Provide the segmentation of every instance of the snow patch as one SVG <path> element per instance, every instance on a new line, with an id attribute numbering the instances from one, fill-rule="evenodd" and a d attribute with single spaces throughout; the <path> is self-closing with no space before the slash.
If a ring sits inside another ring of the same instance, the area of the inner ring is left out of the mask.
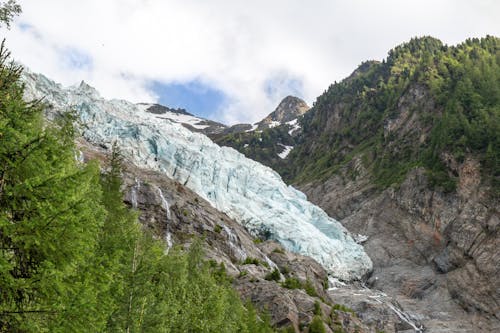
<path id="1" fill-rule="evenodd" d="M 188 115 L 180 114 L 168 111 L 167 112 L 163 114 L 160 116 L 156 116 L 156 118 L 161 119 L 167 119 L 172 121 L 176 123 L 186 124 L 191 126 L 197 129 L 204 129 L 210 126 L 211 125 L 201 124 L 199 123 L 203 122 L 207 120 Z"/>
<path id="2" fill-rule="evenodd" d="M 289 135 L 291 136 L 293 133 L 301 128 L 299 124 L 298 125 L 298 120 L 297 118 L 288 122 L 285 123 L 289 125 L 292 127 L 288 132 Z"/>
<path id="3" fill-rule="evenodd" d="M 258 128 L 258 124 L 256 123 L 251 125 L 252 127 L 248 130 L 244 131 L 246 132 L 250 132 L 254 131 Z"/>
<path id="4" fill-rule="evenodd" d="M 285 159 L 289 154 L 294 147 L 293 146 L 289 146 L 279 143 L 277 144 L 285 148 L 284 149 L 281 153 L 276 154 L 282 159 Z"/>
<path id="5" fill-rule="evenodd" d="M 356 243 L 361 244 L 362 244 L 367 241 L 369 237 L 365 235 L 359 234 L 353 234 L 353 237 L 356 242 Z"/>
<path id="6" fill-rule="evenodd" d="M 282 124 L 281 123 L 277 121 L 271 121 L 268 125 L 269 128 L 273 128 L 278 126 Z"/>

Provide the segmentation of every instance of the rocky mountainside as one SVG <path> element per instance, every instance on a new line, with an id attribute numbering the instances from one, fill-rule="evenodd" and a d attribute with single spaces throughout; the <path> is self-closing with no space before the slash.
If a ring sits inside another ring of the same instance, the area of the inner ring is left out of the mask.
<path id="1" fill-rule="evenodd" d="M 216 209 L 208 202 L 182 184 L 165 176 L 162 172 L 136 167 L 132 161 L 126 159 L 123 176 L 126 184 L 124 201 L 138 211 L 140 220 L 145 227 L 151 230 L 156 237 L 164 240 L 167 250 L 173 246 L 189 246 L 193 239 L 197 237 L 203 239 L 206 258 L 217 269 L 231 277 L 233 286 L 245 300 L 249 300 L 262 311 L 269 313 L 271 322 L 274 326 L 287 332 L 307 332 L 318 318 L 323 324 L 326 332 L 396 332 L 396 329 L 420 331 L 421 324 L 418 319 L 405 312 L 396 300 L 378 291 L 369 289 L 360 283 L 346 284 L 330 277 L 325 269 L 312 258 L 289 252 L 278 243 L 271 240 L 263 241 L 250 235 L 248 231 L 233 219 Z M 108 162 L 110 150 L 81 139 L 78 143 L 82 160 L 99 160 L 104 167 Z"/>
<path id="2" fill-rule="evenodd" d="M 324 323 L 333 330 L 340 330 L 344 332 L 369 331 L 369 327 L 354 316 L 350 309 L 335 301 L 327 292 L 328 275 L 324 268 L 311 258 L 289 252 L 278 243 L 270 240 L 264 242 L 251 236 L 248 231 L 233 219 L 216 209 L 208 202 L 182 184 L 167 177 L 162 172 L 136 167 L 132 161 L 128 160 L 124 162 L 125 203 L 138 210 L 140 220 L 145 227 L 151 230 L 156 237 L 164 240 L 167 250 L 173 246 L 187 246 L 197 237 L 203 239 L 205 256 L 213 266 L 232 278 L 234 288 L 239 291 L 243 299 L 250 300 L 263 311 L 268 311 L 274 326 L 297 332 L 311 325 L 312 320 L 319 315 Z M 95 146 L 81 138 L 78 145 L 84 160 L 99 160 L 104 167 L 108 162 L 110 150 Z"/>
<path id="3" fill-rule="evenodd" d="M 370 260 L 363 250 L 340 225 L 315 206 L 309 204 L 301 193 L 283 184 L 275 172 L 244 157 L 232 149 L 218 147 L 202 135 L 194 133 L 167 119 L 157 119 L 157 113 L 144 111 L 133 104 L 120 100 L 107 101 L 101 98 L 96 90 L 86 84 L 65 89 L 43 76 L 27 72 L 24 78 L 27 99 L 44 97 L 47 104 L 46 113 L 49 119 L 54 119 L 71 106 L 81 120 L 83 136 L 79 142 L 82 160 L 99 159 L 104 166 L 113 141 L 121 146 L 127 162 L 124 177 L 127 185 L 125 201 L 139 210 L 142 223 L 153 231 L 157 238 L 163 239 L 167 250 L 174 245 L 189 245 L 193 237 L 200 236 L 205 240 L 205 250 L 207 257 L 220 272 L 232 276 L 234 286 L 244 299 L 249 299 L 263 310 L 269 311 L 273 325 L 295 332 L 307 331 L 308 327 L 323 326 L 327 332 L 371 332 L 378 331 L 395 332 L 396 328 L 418 330 L 421 325 L 417 316 L 405 312 L 393 297 L 368 289 L 359 281 L 349 285 L 334 278 L 357 280 L 367 277 L 371 268 Z M 362 242 L 366 237 L 355 235 L 356 242 Z M 305 253 L 307 257 L 294 252 Z"/>
<path id="4" fill-rule="evenodd" d="M 282 168 L 286 158 L 292 149 L 295 143 L 294 139 L 300 131 L 299 118 L 305 114 L 310 108 L 302 99 L 292 96 L 288 96 L 283 99 L 275 110 L 262 120 L 253 124 L 238 124 L 230 126 L 192 115 L 184 109 L 173 109 L 159 104 L 139 103 L 135 105 L 142 111 L 154 114 L 157 119 L 164 119 L 181 125 L 193 132 L 201 133 L 206 135 L 219 145 L 234 148 L 249 158 L 256 160 L 276 170 Z"/>
<path id="5" fill-rule="evenodd" d="M 500 168 L 500 43 L 498 38 L 471 39 L 455 47 L 449 47 L 430 37 L 424 37 L 396 47 L 383 62 L 371 61 L 364 63 L 342 82 L 333 85 L 317 99 L 314 107 L 299 119 L 300 130 L 290 139 L 279 126 L 268 131 L 266 146 L 256 140 L 248 142 L 239 137 L 218 141 L 274 168 L 287 180 L 305 192 L 310 199 L 344 224 L 352 233 L 366 235 L 365 247 L 374 263 L 374 271 L 367 284 L 395 296 L 405 309 L 421 320 L 429 332 L 488 332 L 500 329 L 500 281 L 498 277 L 500 264 L 498 230 L 500 218 L 498 208 Z M 294 147 L 284 161 L 270 160 L 268 148 L 277 143 L 285 142 Z M 353 297 L 346 297 L 346 303 L 352 302 Z"/>
<path id="6" fill-rule="evenodd" d="M 123 147 L 127 160 L 127 202 L 141 211 L 141 221 L 169 245 L 189 243 L 191 235 L 204 235 L 207 255 L 220 267 L 234 277 L 234 285 L 241 295 L 262 307 L 268 307 L 275 325 L 305 332 L 319 318 L 330 331 L 370 332 L 492 332 L 500 330 L 499 227 L 498 196 L 500 147 L 499 138 L 500 70 L 499 39 L 492 37 L 470 40 L 456 47 L 449 47 L 429 37 L 413 40 L 391 51 L 384 62 L 366 62 L 344 81 L 333 85 L 320 97 L 310 111 L 290 121 L 259 130 L 242 125 L 231 134 L 213 134 L 212 138 L 274 168 L 286 179 L 306 193 L 309 199 L 344 224 L 354 238 L 339 224 L 307 201 L 301 193 L 283 184 L 277 173 L 245 158 L 232 149 L 218 147 L 205 137 L 187 130 L 206 125 L 192 119 L 182 111 L 132 104 L 125 101 L 104 101 L 93 88 L 85 84 L 65 89 L 40 75 L 26 75 L 28 98 L 44 96 L 49 105 L 49 117 L 73 106 L 84 125 L 82 149 L 86 158 L 96 157 L 103 160 L 113 141 Z M 325 283 L 326 275 L 355 282 L 349 284 L 332 278 Z"/>
<path id="7" fill-rule="evenodd" d="M 275 110 L 260 122 L 256 123 L 259 129 L 274 127 L 293 121 L 307 112 L 310 108 L 303 100 L 297 97 L 292 96 L 288 96 L 283 99 Z"/>
<path id="8" fill-rule="evenodd" d="M 261 121 L 252 125 L 248 124 L 241 124 L 235 125 L 226 129 L 222 132 L 208 135 L 212 140 L 221 146 L 231 147 L 239 151 L 247 157 L 257 161 L 276 170 L 283 170 L 286 165 L 286 161 L 287 157 L 294 147 L 296 143 L 296 139 L 301 130 L 299 120 L 310 108 L 304 101 L 299 98 L 292 96 L 286 96 L 280 103 L 276 109 Z"/>
<path id="9" fill-rule="evenodd" d="M 362 319 L 351 309 L 335 300 L 336 290 L 342 290 L 342 295 L 358 293 L 358 289 L 350 287 L 332 277 L 336 276 L 345 280 L 360 279 L 369 274 L 371 263 L 360 245 L 356 244 L 342 227 L 316 207 L 307 203 L 301 193 L 283 185 L 275 172 L 243 157 L 233 149 L 221 149 L 201 135 L 193 133 L 176 123 L 157 119 L 155 112 L 146 112 L 132 104 L 121 100 L 107 101 L 101 98 L 96 90 L 85 84 L 64 89 L 41 75 L 25 72 L 26 99 L 44 97 L 47 104 L 46 114 L 49 119 L 55 119 L 72 105 L 83 125 L 83 136 L 79 141 L 81 162 L 98 159 L 105 167 L 112 142 L 120 143 L 126 159 L 125 167 L 126 203 L 139 210 L 141 223 L 164 241 L 167 252 L 172 246 L 188 246 L 195 236 L 204 239 L 206 256 L 216 270 L 232 277 L 234 287 L 244 299 L 249 299 L 263 311 L 269 311 L 272 324 L 279 328 L 297 332 L 321 326 L 328 332 L 367 332 L 404 325 L 408 320 L 402 320 L 400 306 L 391 299 L 381 301 L 377 299 L 377 310 L 370 316 Z M 211 174 L 195 166 L 208 166 L 211 157 L 218 163 Z M 363 289 L 364 296 L 359 302 L 369 302 L 371 297 L 380 297 Z M 288 251 L 305 252 L 309 257 Z M 192 152 L 209 152 L 198 156 Z M 241 186 L 242 177 L 248 180 Z M 252 182 L 258 191 L 254 193 Z M 243 192 L 244 199 L 237 196 Z M 239 202 L 244 205 L 238 209 Z M 321 265 L 311 257 L 317 258 Z"/>
<path id="10" fill-rule="evenodd" d="M 297 129 L 297 119 L 311 108 L 302 99 L 292 96 L 288 96 L 283 99 L 275 110 L 262 120 L 253 124 L 239 124 L 228 126 L 211 120 L 198 117 L 188 112 L 184 109 L 174 109 L 159 104 L 143 103 L 137 103 L 136 106 L 142 111 L 155 114 L 158 119 L 166 119 L 179 124 L 194 132 L 202 133 L 214 139 L 223 137 L 230 134 L 259 132 L 265 129 L 283 125 L 289 125 Z"/>
<path id="11" fill-rule="evenodd" d="M 365 247 L 374 263 L 374 271 L 368 282 L 369 286 L 397 296 L 399 303 L 408 311 L 417 315 L 429 332 L 491 332 L 500 330 L 500 255 L 498 195 L 499 191 L 500 117 L 500 39 L 493 37 L 469 40 L 455 47 L 449 47 L 434 39 L 429 37 L 413 40 L 392 50 L 384 62 L 365 62 L 346 80 L 329 87 L 300 122 L 302 129 L 286 166 L 278 169 L 282 175 L 306 193 L 310 199 L 344 224 L 351 232 L 366 235 Z"/>

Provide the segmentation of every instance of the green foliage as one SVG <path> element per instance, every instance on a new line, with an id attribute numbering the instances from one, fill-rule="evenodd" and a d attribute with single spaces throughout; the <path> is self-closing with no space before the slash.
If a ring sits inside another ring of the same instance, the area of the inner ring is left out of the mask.
<path id="1" fill-rule="evenodd" d="M 266 280 L 271 281 L 279 281 L 281 277 L 280 271 L 276 268 L 272 271 L 273 272 L 268 273 L 265 277 Z"/>
<path id="2" fill-rule="evenodd" d="M 243 260 L 242 265 L 247 265 L 252 264 L 257 266 L 261 265 L 267 267 L 269 267 L 269 264 L 260 260 L 257 258 L 250 257 L 246 257 L 244 261 Z"/>
<path id="3" fill-rule="evenodd" d="M 314 305 L 314 309 L 313 312 L 315 315 L 322 316 L 322 314 L 321 305 L 319 301 L 315 301 Z"/>
<path id="4" fill-rule="evenodd" d="M 103 285 L 87 269 L 87 263 L 92 260 L 97 242 L 95 236 L 102 225 L 105 213 L 100 201 L 101 193 L 98 183 L 99 170 L 96 164 L 77 165 L 74 158 L 73 133 L 70 117 L 64 117 L 55 124 L 44 125 L 41 115 L 41 106 L 36 103 L 27 103 L 22 100 L 23 88 L 18 82 L 22 68 L 8 62 L 9 55 L 2 44 L 0 51 L 0 177 L 0 319 L 0 331 L 51 331 L 72 330 L 85 322 L 88 327 L 97 327 L 99 321 L 90 311 L 79 314 L 80 309 L 96 298 Z M 92 290 L 85 287 L 89 284 L 94 284 Z"/>
<path id="5" fill-rule="evenodd" d="M 282 267 L 281 268 L 281 273 L 284 275 L 288 275 L 290 272 L 290 267 L 286 265 Z"/>
<path id="6" fill-rule="evenodd" d="M 348 164 L 354 156 L 363 156 L 364 163 L 372 172 L 374 182 L 381 188 L 400 184 L 410 170 L 416 167 L 424 167 L 428 172 L 431 185 L 446 192 L 455 190 L 457 174 L 450 169 L 443 156 L 448 153 L 461 163 L 466 156 L 471 156 L 480 160 L 484 178 L 492 183 L 494 194 L 498 195 L 500 186 L 500 101 L 500 38 L 488 36 L 481 39 L 474 38 L 454 47 L 448 47 L 432 37 L 416 38 L 390 51 L 387 59 L 381 63 L 373 62 L 363 63 L 352 76 L 331 86 L 317 101 L 301 122 L 303 133 L 299 142 L 290 155 L 290 168 L 280 170 L 288 179 L 298 183 L 325 179 Z M 403 111 L 409 114 L 407 119 L 416 119 L 422 128 L 391 131 L 388 126 L 392 120 L 404 119 L 401 115 Z M 337 122 L 333 131 L 331 127 L 331 112 L 336 112 Z M 357 177 L 355 172 L 348 177 Z M 424 98 L 416 97 L 423 94 Z"/>
<path id="7" fill-rule="evenodd" d="M 214 231 L 214 232 L 219 233 L 222 231 L 222 227 L 221 226 L 217 224 L 216 226 L 215 224 Z"/>
<path id="8" fill-rule="evenodd" d="M 296 332 L 293 326 L 287 326 L 287 327 L 279 329 L 278 332 L 283 333 L 294 333 Z"/>
<path id="9" fill-rule="evenodd" d="M 278 253 L 283 254 L 285 253 L 284 249 L 280 247 L 275 247 L 277 248 L 274 248 L 272 252 L 274 253 Z"/>
<path id="10" fill-rule="evenodd" d="M 301 289 L 302 287 L 301 281 L 294 277 L 287 277 L 283 283 L 282 284 L 283 287 L 289 289 Z"/>
<path id="11" fill-rule="evenodd" d="M 338 310 L 343 312 L 354 313 L 354 310 L 353 310 L 346 306 L 341 304 L 334 304 L 332 308 L 334 310 Z"/>
<path id="12" fill-rule="evenodd" d="M 308 330 L 309 333 L 325 333 L 326 331 L 322 320 L 320 316 L 316 315 L 313 319 L 309 325 Z"/>
<path id="13" fill-rule="evenodd" d="M 20 14 L 21 13 L 21 9 L 20 5 L 18 5 L 16 0 L 8 0 L 6 1 L 2 1 L 0 4 L 0 28 L 3 23 L 7 28 L 10 28 L 10 24 L 14 17 Z"/>
<path id="14" fill-rule="evenodd" d="M 314 286 L 310 280 L 308 279 L 307 279 L 305 284 L 304 284 L 303 288 L 309 296 L 317 297 L 318 295 L 316 290 Z"/>
<path id="15" fill-rule="evenodd" d="M 283 147 L 277 143 L 290 146 L 294 146 L 296 142 L 294 138 L 287 133 L 292 128 L 288 125 L 283 125 L 272 128 L 268 128 L 261 131 L 241 132 L 222 135 L 216 135 L 211 137 L 213 141 L 222 146 L 232 147 L 242 153 L 249 158 L 257 161 L 276 170 L 284 170 L 287 166 L 286 162 L 277 155 L 282 152 Z"/>

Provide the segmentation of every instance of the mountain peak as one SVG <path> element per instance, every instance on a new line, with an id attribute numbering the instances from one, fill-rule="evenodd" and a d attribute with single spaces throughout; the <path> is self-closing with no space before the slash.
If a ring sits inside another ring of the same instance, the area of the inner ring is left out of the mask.
<path id="1" fill-rule="evenodd" d="M 91 96 L 95 98 L 100 98 L 100 93 L 93 87 L 83 80 L 82 80 L 78 86 L 73 86 L 73 89 L 75 89 L 81 93 L 82 93 L 86 95 Z"/>
<path id="2" fill-rule="evenodd" d="M 299 98 L 294 96 L 289 95 L 282 100 L 275 110 L 260 122 L 261 125 L 267 125 L 274 122 L 284 123 L 295 119 L 299 116 L 302 115 L 310 109 L 306 102 Z"/>

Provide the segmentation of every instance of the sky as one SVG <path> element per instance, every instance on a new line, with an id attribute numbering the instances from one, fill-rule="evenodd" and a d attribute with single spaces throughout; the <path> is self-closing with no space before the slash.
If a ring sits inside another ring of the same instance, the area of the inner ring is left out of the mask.
<path id="1" fill-rule="evenodd" d="M 185 0 L 18 0 L 24 12 L 16 18 L 10 30 L 0 29 L 14 58 L 35 72 L 39 72 L 64 85 L 76 84 L 83 80 L 98 89 L 103 97 L 124 99 L 134 102 L 156 102 L 172 107 L 181 107 L 196 115 L 230 124 L 256 122 L 271 112 L 286 95 L 300 96 L 310 105 L 332 83 L 346 77 L 364 60 L 383 60 L 391 48 L 413 37 L 431 35 L 450 45 L 459 43 L 470 37 L 500 36 L 500 1 L 492 0 Z"/>

